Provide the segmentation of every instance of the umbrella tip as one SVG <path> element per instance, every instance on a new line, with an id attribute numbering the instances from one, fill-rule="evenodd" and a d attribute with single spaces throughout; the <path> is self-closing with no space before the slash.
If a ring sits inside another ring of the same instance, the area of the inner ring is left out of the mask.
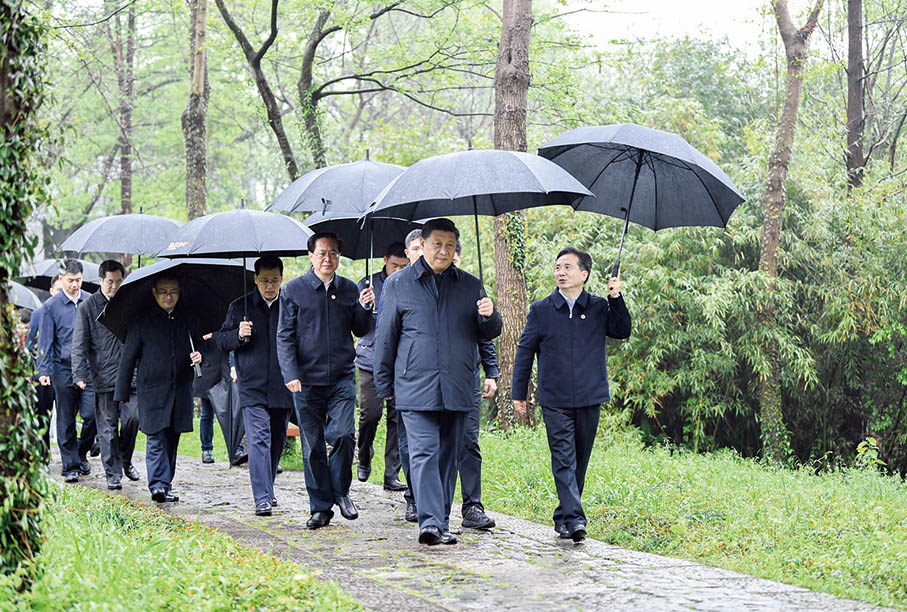
<path id="1" fill-rule="evenodd" d="M 473 148 L 471 138 L 467 138 L 467 142 L 468 150 L 472 150 Z"/>
<path id="2" fill-rule="evenodd" d="M 240 207 L 241 209 L 245 209 L 245 199 L 243 198 L 241 198 Z"/>
<path id="3" fill-rule="evenodd" d="M 370 153 L 369 149 L 366 149 L 365 156 L 366 161 L 368 161 L 370 158 Z"/>
<path id="4" fill-rule="evenodd" d="M 139 213 L 139 214 L 143 214 L 143 206 L 140 206 Z"/>

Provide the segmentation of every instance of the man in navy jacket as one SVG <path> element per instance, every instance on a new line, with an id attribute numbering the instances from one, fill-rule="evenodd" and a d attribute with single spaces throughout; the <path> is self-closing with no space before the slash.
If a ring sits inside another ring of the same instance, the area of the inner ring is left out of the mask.
<path id="1" fill-rule="evenodd" d="M 360 294 L 354 282 L 336 274 L 342 247 L 340 239 L 333 233 L 319 232 L 310 237 L 307 246 L 312 267 L 308 273 L 289 282 L 281 291 L 279 321 L 277 335 L 277 352 L 284 383 L 292 393 L 302 435 L 306 485 L 312 515 L 306 526 L 315 529 L 328 525 L 333 515 L 332 506 L 337 504 L 343 517 L 350 521 L 358 517 L 358 511 L 349 496 L 353 455 L 355 448 L 355 351 L 351 334 L 362 337 L 369 331 L 373 294 L 368 288 Z M 325 447 L 326 442 L 333 448 L 328 458 Z"/>
<path id="2" fill-rule="evenodd" d="M 561 249 L 556 260 L 554 274 L 557 287 L 549 296 L 532 304 L 516 353 L 512 389 L 513 406 L 517 414 L 525 414 L 529 380 L 534 358 L 538 354 L 538 395 L 545 423 L 559 504 L 553 516 L 556 531 L 561 538 L 582 542 L 586 534 L 586 518 L 580 502 L 587 468 L 598 426 L 601 404 L 610 400 L 606 362 L 606 337 L 629 338 L 632 321 L 620 292 L 620 281 L 616 276 L 609 279 L 607 300 L 590 294 L 583 288 L 591 273 L 592 259 L 588 254 L 572 247 Z"/>
<path id="3" fill-rule="evenodd" d="M 214 336 L 218 346 L 225 352 L 234 351 L 235 366 L 246 436 L 246 449 L 249 459 L 249 470 L 256 515 L 270 515 L 275 502 L 274 483 L 277 469 L 286 438 L 287 425 L 293 402 L 291 394 L 284 384 L 277 355 L 277 330 L 280 313 L 280 287 L 282 282 L 283 262 L 276 256 L 263 256 L 254 263 L 256 288 L 245 297 L 248 319 L 244 321 L 244 298 L 239 298 L 230 305 L 222 329 Z"/>
<path id="4" fill-rule="evenodd" d="M 419 541 L 424 544 L 456 543 L 456 538 L 449 533 L 449 515 L 454 492 L 460 451 L 462 447 L 467 413 L 475 407 L 476 366 L 479 362 L 478 343 L 481 339 L 492 340 L 501 333 L 502 321 L 492 302 L 485 296 L 480 280 L 452 265 L 459 233 L 450 219 L 432 219 L 422 227 L 423 256 L 413 264 L 388 279 L 384 286 L 375 350 L 375 380 L 378 397 L 395 399 L 397 409 L 405 424 L 413 483 L 420 528 Z"/>

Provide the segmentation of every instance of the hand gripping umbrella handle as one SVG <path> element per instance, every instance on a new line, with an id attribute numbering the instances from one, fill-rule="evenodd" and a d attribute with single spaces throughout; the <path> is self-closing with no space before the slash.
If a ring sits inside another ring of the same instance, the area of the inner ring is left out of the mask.
<path id="1" fill-rule="evenodd" d="M 201 369 L 199 364 L 194 364 L 195 374 L 197 378 L 201 378 L 202 374 Z M 196 352 L 191 334 L 191 333 L 188 334 L 190 346 L 192 352 Z"/>

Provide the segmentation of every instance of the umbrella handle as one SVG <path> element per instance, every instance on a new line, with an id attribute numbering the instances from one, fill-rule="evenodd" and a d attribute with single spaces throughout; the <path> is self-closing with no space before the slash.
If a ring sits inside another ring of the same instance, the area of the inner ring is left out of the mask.
<path id="1" fill-rule="evenodd" d="M 201 379 L 202 375 L 201 369 L 199 364 L 194 364 L 195 376 Z M 189 339 L 190 347 L 192 352 L 196 352 L 193 340 L 190 332 L 188 335 Z"/>
<path id="2" fill-rule="evenodd" d="M 243 336 L 239 338 L 240 344 L 246 344 L 251 341 L 251 337 L 249 336 Z M 248 322 L 249 320 L 248 316 L 244 315 L 242 320 L 244 321 L 242 322 Z"/>

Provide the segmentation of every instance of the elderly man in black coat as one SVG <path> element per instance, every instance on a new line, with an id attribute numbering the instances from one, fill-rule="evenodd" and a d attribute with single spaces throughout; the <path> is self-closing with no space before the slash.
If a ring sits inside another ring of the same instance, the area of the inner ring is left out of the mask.
<path id="1" fill-rule="evenodd" d="M 533 361 L 538 354 L 538 394 L 546 429 L 559 504 L 554 513 L 554 524 L 559 537 L 581 543 L 586 537 L 586 518 L 580 501 L 586 472 L 598 426 L 601 404 L 610 401 L 606 361 L 606 337 L 622 339 L 631 336 L 631 318 L 620 292 L 620 280 L 616 277 L 609 278 L 607 299 L 590 294 L 583 288 L 593 269 L 590 254 L 568 246 L 557 254 L 554 272 L 556 288 L 549 296 L 531 305 L 515 358 L 511 395 L 515 412 L 524 415 Z"/>
<path id="2" fill-rule="evenodd" d="M 114 333 L 98 322 L 98 317 L 118 290 L 125 276 L 125 268 L 119 261 L 106 260 L 99 265 L 100 289 L 80 305 L 77 312 L 73 330 L 72 349 L 72 363 L 73 379 L 75 386 L 83 390 L 90 384 L 95 393 L 95 406 L 99 445 L 108 488 L 112 490 L 121 489 L 121 476 L 125 474 L 132 481 L 138 480 L 139 474 L 131 462 L 139 425 L 136 401 L 122 403 L 114 401 L 113 397 L 123 345 Z"/>
<path id="3" fill-rule="evenodd" d="M 141 430 L 147 435 L 146 464 L 149 487 L 153 500 L 157 503 L 178 501 L 179 497 L 171 493 L 180 434 L 193 431 L 193 403 L 192 399 L 193 366 L 202 362 L 201 353 L 192 350 L 192 344 L 201 344 L 196 321 L 184 308 L 177 307 L 180 295 L 179 279 L 161 274 L 154 280 L 153 293 L 156 304 L 128 325 L 125 344 L 118 368 L 114 400 L 124 402 L 129 400 L 132 375 L 136 370 L 136 387 Z"/>
<path id="4" fill-rule="evenodd" d="M 422 227 L 423 255 L 418 261 L 390 277 L 385 284 L 377 331 L 375 355 L 375 379 L 378 397 L 393 398 L 405 425 L 420 530 L 419 542 L 425 544 L 454 544 L 458 540 L 449 531 L 449 519 L 467 414 L 475 405 L 475 387 L 479 339 L 492 340 L 501 333 L 502 321 L 491 300 L 486 298 L 480 280 L 452 265 L 459 233 L 450 219 L 432 219 Z"/>
<path id="5" fill-rule="evenodd" d="M 230 306 L 223 325 L 214 338 L 224 352 L 234 351 L 235 366 L 246 436 L 246 449 L 249 459 L 249 471 L 256 515 L 265 516 L 272 514 L 272 506 L 277 503 L 274 491 L 274 482 L 285 441 L 287 425 L 293 402 L 291 394 L 284 384 L 277 354 L 277 330 L 280 313 L 280 290 L 284 265 L 277 256 L 265 256 L 254 262 L 256 289 L 243 298 L 236 299 Z M 244 317 L 244 298 L 248 314 Z"/>

